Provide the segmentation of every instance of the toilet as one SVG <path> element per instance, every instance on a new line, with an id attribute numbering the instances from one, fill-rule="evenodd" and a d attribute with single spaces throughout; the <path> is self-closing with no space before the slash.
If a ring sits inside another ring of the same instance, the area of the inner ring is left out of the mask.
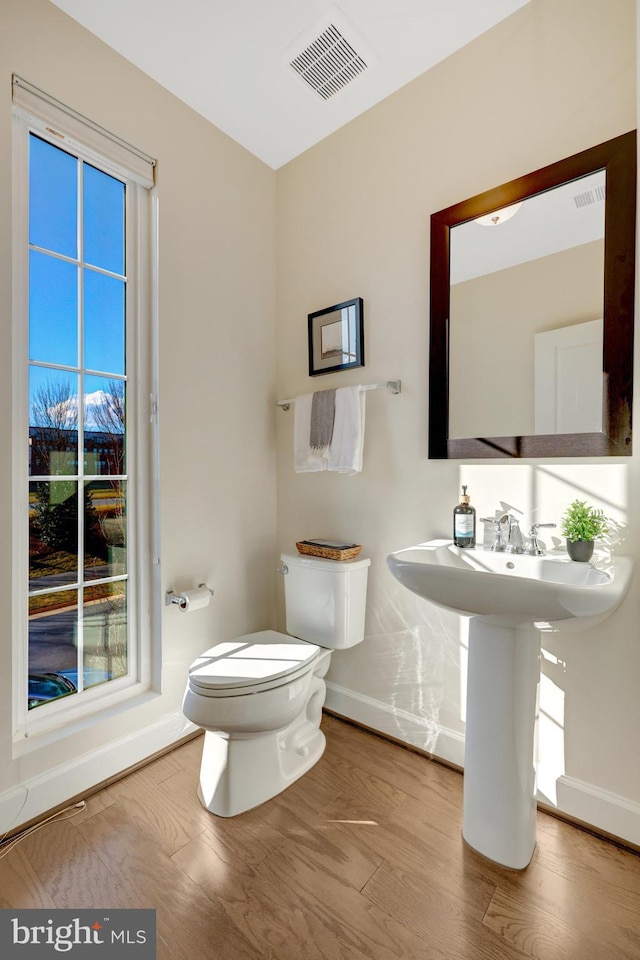
<path id="1" fill-rule="evenodd" d="M 183 704 L 184 716 L 205 730 L 198 795 L 205 808 L 220 817 L 233 817 L 279 794 L 312 767 L 321 758 L 326 742 L 320 727 L 326 676 L 332 651 L 351 647 L 363 641 L 369 559 L 338 561 L 283 552 L 281 570 L 284 575 L 287 634 L 266 630 L 241 636 L 210 647 L 191 664 Z"/>

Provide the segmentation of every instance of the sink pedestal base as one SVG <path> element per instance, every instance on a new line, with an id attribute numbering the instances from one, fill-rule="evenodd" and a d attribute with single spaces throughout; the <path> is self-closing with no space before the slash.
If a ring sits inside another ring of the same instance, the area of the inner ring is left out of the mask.
<path id="1" fill-rule="evenodd" d="M 470 622 L 464 781 L 463 837 L 472 847 L 488 858 L 507 867 L 522 869 L 529 864 L 536 842 L 536 785 L 534 758 L 534 745 L 537 719 L 541 645 L 539 632 L 532 627 L 503 627 L 473 617 Z"/>

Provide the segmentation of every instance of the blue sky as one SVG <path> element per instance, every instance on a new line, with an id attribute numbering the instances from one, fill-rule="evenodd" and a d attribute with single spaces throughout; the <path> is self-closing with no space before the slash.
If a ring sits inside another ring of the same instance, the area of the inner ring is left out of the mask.
<path id="1" fill-rule="evenodd" d="M 125 248 L 124 216 L 125 208 L 125 188 L 123 183 L 85 163 L 79 164 L 75 157 L 31 134 L 30 152 L 29 238 L 32 245 L 74 260 L 78 259 L 78 237 L 82 235 L 84 267 L 38 250 L 30 250 L 30 359 L 43 363 L 92 369 L 108 375 L 122 375 L 125 371 L 125 281 L 119 278 L 124 272 Z M 84 317 L 84 357 L 78 357 L 78 289 L 83 289 Z M 78 382 L 74 374 L 32 368 L 32 384 L 38 384 L 48 376 Z M 104 388 L 107 380 L 87 377 L 85 393 Z M 115 278 L 96 270 L 92 266 L 120 275 Z M 82 202 L 77 201 L 80 176 L 82 180 Z M 80 209 L 82 213 L 82 224 L 77 224 Z"/>

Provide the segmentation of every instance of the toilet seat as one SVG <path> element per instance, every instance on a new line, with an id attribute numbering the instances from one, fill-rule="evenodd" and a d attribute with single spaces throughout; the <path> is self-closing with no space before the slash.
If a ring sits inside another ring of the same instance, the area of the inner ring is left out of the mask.
<path id="1" fill-rule="evenodd" d="M 277 687 L 290 682 L 309 672 L 323 650 L 320 646 L 271 630 L 267 630 L 238 637 L 211 647 L 198 657 L 189 668 L 189 685 L 192 691 L 203 696 L 218 698 L 248 695 Z"/>

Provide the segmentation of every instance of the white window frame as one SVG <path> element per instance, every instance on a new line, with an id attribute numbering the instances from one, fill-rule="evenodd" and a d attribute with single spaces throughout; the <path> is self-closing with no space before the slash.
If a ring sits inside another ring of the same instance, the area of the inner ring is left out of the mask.
<path id="1" fill-rule="evenodd" d="M 153 183 L 153 160 L 20 78 L 14 76 L 13 129 L 13 464 L 13 612 L 12 712 L 14 757 L 85 726 L 89 717 L 97 722 L 113 711 L 136 705 L 161 690 L 159 529 L 158 506 L 157 293 L 157 198 Z M 28 674 L 28 483 L 28 455 L 29 405 L 28 392 L 29 336 L 28 230 L 29 144 L 32 133 L 126 183 L 126 241 L 127 469 L 127 540 L 129 552 L 128 613 L 128 675 L 29 711 L 27 704 Z"/>

